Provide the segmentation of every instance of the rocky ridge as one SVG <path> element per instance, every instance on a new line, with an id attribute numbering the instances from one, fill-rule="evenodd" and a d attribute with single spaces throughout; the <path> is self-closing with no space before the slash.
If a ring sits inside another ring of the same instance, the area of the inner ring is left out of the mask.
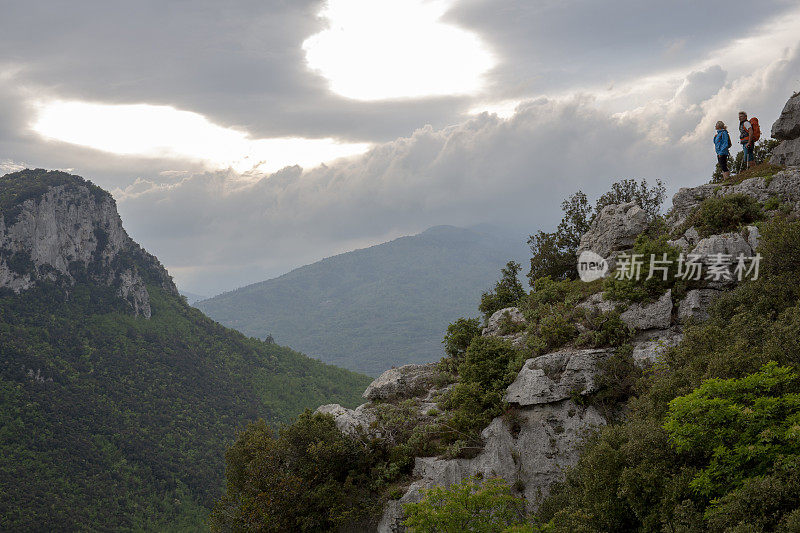
<path id="1" fill-rule="evenodd" d="M 578 400 L 596 392 L 601 363 L 615 352 L 610 349 L 564 349 L 527 360 L 515 380 L 507 389 L 504 399 L 516 414 L 513 426 L 503 417 L 495 418 L 482 432 L 484 448 L 473 458 L 446 459 L 437 457 L 417 457 L 413 472 L 414 480 L 400 499 L 387 502 L 377 531 L 382 532 L 404 531 L 403 504 L 421 500 L 421 489 L 452 484 L 474 475 L 505 478 L 525 498 L 532 512 L 555 482 L 561 479 L 565 468 L 575 464 L 579 455 L 577 447 L 586 433 L 609 422 L 605 414 L 586 402 Z M 707 319 L 709 307 L 719 294 L 737 284 L 736 279 L 708 282 L 680 297 L 669 290 L 654 302 L 642 304 L 610 301 L 598 292 L 577 305 L 591 311 L 621 310 L 621 318 L 634 333 L 632 357 L 638 366 L 646 367 L 656 363 L 666 350 L 680 342 L 685 324 Z M 674 197 L 667 223 L 674 233 L 681 232 L 670 242 L 687 253 L 706 255 L 721 253 L 753 255 L 757 251 L 759 233 L 756 226 L 747 226 L 739 232 L 721 233 L 702 238 L 694 227 L 681 231 L 688 216 L 704 199 L 742 193 L 763 202 L 775 197 L 800 215 L 800 169 L 788 168 L 769 179 L 753 178 L 736 185 L 705 185 L 680 190 Z M 421 418 L 445 389 L 436 386 L 437 365 L 407 365 L 389 370 L 372 383 L 363 396 L 368 402 L 353 410 L 336 405 L 321 406 L 318 411 L 332 414 L 341 431 L 375 433 L 374 401 L 417 399 Z M 629 250 L 638 234 L 648 229 L 646 219 L 636 206 L 607 206 L 581 241 L 582 249 L 601 250 L 607 259 Z M 525 320 L 519 309 L 513 307 L 497 311 L 488 319 L 482 335 L 505 338 L 517 346 L 524 346 L 525 332 L 503 334 L 503 322 L 516 326 L 524 325 Z"/>
<path id="2" fill-rule="evenodd" d="M 9 174 L 0 178 L 2 185 L 24 187 L 42 192 L 13 205 L 13 209 L 0 210 L 0 288 L 10 289 L 17 293 L 27 290 L 44 281 L 62 283 L 67 289 L 83 277 L 116 289 L 117 295 L 126 301 L 135 314 L 147 318 L 151 316 L 149 296 L 146 285 L 147 281 L 154 282 L 173 294 L 177 294 L 177 290 L 170 277 L 157 259 L 140 248 L 125 232 L 113 196 L 79 177 L 59 172 L 49 172 L 38 170 Z M 46 183 L 60 183 L 51 187 Z"/>

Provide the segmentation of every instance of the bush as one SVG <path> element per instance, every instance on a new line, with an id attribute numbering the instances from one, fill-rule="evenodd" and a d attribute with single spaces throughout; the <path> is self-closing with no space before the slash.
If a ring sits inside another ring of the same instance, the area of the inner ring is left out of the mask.
<path id="1" fill-rule="evenodd" d="M 479 307 L 479 311 L 483 313 L 487 319 L 495 312 L 504 308 L 515 306 L 525 294 L 525 290 L 518 279 L 518 274 L 521 269 L 521 265 L 511 260 L 501 271 L 502 277 L 496 284 L 492 292 L 484 292 L 481 297 L 481 301 Z"/>
<path id="2" fill-rule="evenodd" d="M 463 360 L 464 353 L 474 338 L 480 336 L 482 329 L 479 320 L 474 318 L 459 318 L 457 321 L 449 325 L 443 341 L 445 352 L 448 355 L 442 361 L 445 370 L 449 372 L 456 372 L 458 366 Z"/>
<path id="3" fill-rule="evenodd" d="M 448 487 L 437 487 L 423 491 L 424 496 L 421 502 L 404 505 L 407 520 L 403 523 L 416 533 L 453 532 L 467 532 L 496 533 L 515 526 L 525 526 L 528 521 L 525 516 L 525 500 L 512 494 L 511 489 L 503 479 L 493 478 L 482 481 L 475 476 Z"/>
<path id="4" fill-rule="evenodd" d="M 635 302 L 653 301 L 663 295 L 665 291 L 676 286 L 678 260 L 680 253 L 679 249 L 669 244 L 667 236 L 663 235 L 657 239 L 653 239 L 645 235 L 640 235 L 635 242 L 632 253 L 626 257 L 618 256 L 618 272 L 604 280 L 605 297 L 612 300 Z M 637 280 L 637 273 L 631 266 L 637 256 L 642 261 L 640 275 Z M 626 268 L 628 273 L 632 274 L 630 279 L 625 279 L 620 270 L 624 260 L 628 262 Z M 659 268 L 666 267 L 666 276 Z M 666 259 L 667 263 L 658 263 Z"/>
<path id="5" fill-rule="evenodd" d="M 758 250 L 763 257 L 762 264 L 766 273 L 800 273 L 800 240 L 798 236 L 800 232 L 800 221 L 791 221 L 782 217 L 778 217 L 762 228 L 763 235 L 759 243 Z"/>
<path id="6" fill-rule="evenodd" d="M 744 225 L 753 223 L 763 218 L 759 203 L 752 197 L 744 194 L 735 194 L 717 198 L 706 198 L 687 219 L 686 227 L 695 226 L 702 238 L 714 234 L 736 231 Z"/>

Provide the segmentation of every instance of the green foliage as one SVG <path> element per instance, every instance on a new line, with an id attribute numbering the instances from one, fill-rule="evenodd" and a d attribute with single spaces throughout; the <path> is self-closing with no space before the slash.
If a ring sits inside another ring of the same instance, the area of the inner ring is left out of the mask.
<path id="1" fill-rule="evenodd" d="M 734 290 L 722 294 L 711 308 L 708 322 L 686 328 L 683 343 L 667 351 L 659 364 L 641 378 L 628 372 L 629 362 L 608 360 L 620 371 L 616 381 L 622 385 L 620 399 L 632 394 L 625 422 L 602 429 L 587 442 L 577 465 L 568 471 L 564 483 L 554 489 L 539 511 L 553 532 L 584 531 L 793 531 L 799 517 L 795 511 L 800 497 L 800 482 L 798 453 L 800 346 L 800 284 L 795 263 L 781 258 L 800 247 L 800 232 L 796 223 L 776 219 L 764 225 L 759 249 L 768 265 L 760 279 L 747 281 Z"/>
<path id="2" fill-rule="evenodd" d="M 800 241 L 797 237 L 800 232 L 800 222 L 789 220 L 783 217 L 778 217 L 762 228 L 764 236 L 759 245 L 759 251 L 764 257 L 762 264 L 763 268 L 769 273 L 800 273 Z"/>
<path id="3" fill-rule="evenodd" d="M 521 270 L 521 265 L 511 260 L 501 271 L 501 279 L 496 283 L 493 291 L 482 293 L 479 309 L 487 318 L 497 311 L 504 308 L 515 306 L 525 294 L 525 290 L 518 278 L 519 271 Z"/>
<path id="4" fill-rule="evenodd" d="M 452 533 L 469 532 L 494 533 L 518 526 L 526 526 L 528 521 L 525 516 L 525 500 L 512 494 L 511 489 L 503 479 L 491 478 L 483 481 L 475 476 L 448 487 L 437 487 L 425 490 L 422 501 L 405 505 L 407 520 L 403 523 L 416 533 L 430 533 L 443 532 Z"/>
<path id="5" fill-rule="evenodd" d="M 668 238 L 665 234 L 655 239 L 645 235 L 640 235 L 635 242 L 632 252 L 626 256 L 621 255 L 617 258 L 618 264 L 618 272 L 622 261 L 628 260 L 627 272 L 632 276 L 622 276 L 622 280 L 615 274 L 605 279 L 604 286 L 607 298 L 612 300 L 634 302 L 652 301 L 660 297 L 667 290 L 676 286 L 677 278 L 678 259 L 681 251 L 668 243 Z M 638 280 L 636 270 L 629 267 L 639 259 L 641 263 Z M 666 268 L 666 276 L 663 272 L 660 268 Z"/>
<path id="6" fill-rule="evenodd" d="M 736 231 L 744 225 L 750 224 L 763 218 L 760 205 L 752 196 L 741 194 L 733 194 L 722 197 L 713 197 L 705 199 L 687 219 L 686 227 L 694 226 L 702 237 L 714 234 Z"/>
<path id="7" fill-rule="evenodd" d="M 154 285 L 147 285 L 153 315 L 149 320 L 133 316 L 113 288 L 80 281 L 70 288 L 68 299 L 61 285 L 44 283 L 19 295 L 0 289 L 0 501 L 3 529 L 36 530 L 48 523 L 64 530 L 201 530 L 209 509 L 221 491 L 225 448 L 233 441 L 235 430 L 247 421 L 263 416 L 271 424 L 289 420 L 305 408 L 334 401 L 354 406 L 369 379 L 310 359 L 288 349 L 247 338 L 208 319 L 177 296 Z"/>
<path id="8" fill-rule="evenodd" d="M 366 505 L 371 480 L 368 475 L 372 455 L 362 442 L 339 431 L 330 415 L 313 414 L 307 410 L 292 424 L 281 428 L 276 438 L 263 420 L 250 424 L 226 453 L 227 473 L 226 493 L 216 506 L 212 515 L 212 526 L 215 531 L 324 531 L 358 523 L 370 509 Z"/>
<path id="9" fill-rule="evenodd" d="M 773 360 L 759 371 L 739 379 L 708 379 L 690 394 L 672 399 L 664 426 L 672 443 L 679 453 L 702 457 L 704 465 L 688 485 L 704 497 L 715 498 L 741 486 L 745 479 L 767 474 L 776 463 L 782 460 L 800 460 L 800 376 L 789 367 L 781 367 Z"/>
<path id="10" fill-rule="evenodd" d="M 450 372 L 456 372 L 458 367 L 463 360 L 463 356 L 473 339 L 481 335 L 482 328 L 478 319 L 474 318 L 459 318 L 457 321 L 449 325 L 443 341 L 446 357 L 442 362 L 445 369 Z"/>

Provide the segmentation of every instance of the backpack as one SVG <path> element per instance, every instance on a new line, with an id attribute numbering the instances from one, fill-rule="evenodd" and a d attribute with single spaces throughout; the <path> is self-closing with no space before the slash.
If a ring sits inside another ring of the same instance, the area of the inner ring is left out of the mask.
<path id="1" fill-rule="evenodd" d="M 753 131 L 753 139 L 751 139 L 751 142 L 755 142 L 760 139 L 761 133 L 759 122 L 756 116 L 748 119 L 752 125 Z"/>

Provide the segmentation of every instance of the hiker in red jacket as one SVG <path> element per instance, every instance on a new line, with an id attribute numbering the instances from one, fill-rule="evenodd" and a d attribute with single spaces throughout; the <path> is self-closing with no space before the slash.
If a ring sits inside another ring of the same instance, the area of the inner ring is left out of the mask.
<path id="1" fill-rule="evenodd" d="M 740 139 L 743 149 L 743 161 L 746 162 L 747 167 L 752 167 L 755 163 L 754 158 L 755 136 L 754 127 L 747 117 L 747 113 L 743 111 L 739 111 L 739 125 Z"/>

